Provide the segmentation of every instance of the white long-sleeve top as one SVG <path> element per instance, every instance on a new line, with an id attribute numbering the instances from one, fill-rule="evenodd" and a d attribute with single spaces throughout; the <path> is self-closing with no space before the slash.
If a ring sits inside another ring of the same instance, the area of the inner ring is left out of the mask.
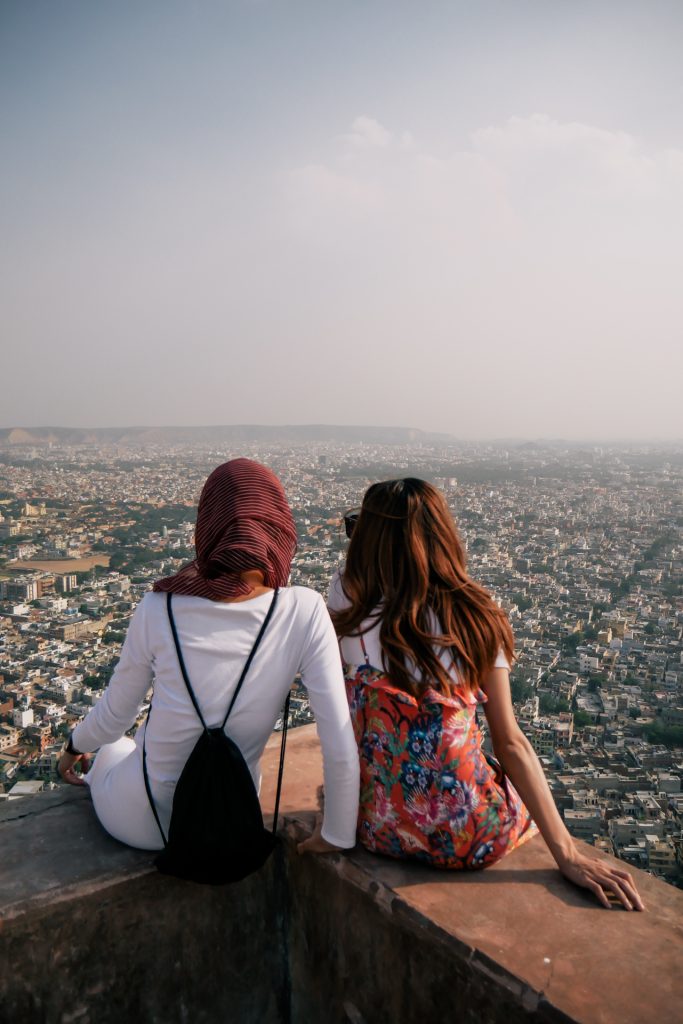
<path id="1" fill-rule="evenodd" d="M 260 788 L 260 758 L 295 676 L 300 673 L 310 699 L 321 744 L 324 766 L 325 802 L 322 835 L 330 844 L 350 848 L 355 842 L 359 792 L 358 754 L 350 719 L 336 637 L 323 600 L 316 592 L 302 586 L 281 589 L 277 604 L 226 726 L 226 733 L 238 744 L 256 784 Z M 146 756 L 151 788 L 162 822 L 169 823 L 175 785 L 202 729 L 181 675 L 169 623 L 164 593 L 149 593 L 143 598 L 132 617 L 119 661 L 102 699 L 74 730 L 73 743 L 77 750 L 93 751 L 120 738 L 135 722 L 150 686 L 154 684 L 151 713 L 146 728 Z M 242 670 L 272 600 L 271 591 L 245 602 L 215 602 L 201 597 L 174 595 L 171 604 L 189 679 L 208 727 L 220 726 Z M 141 769 L 144 727 L 137 731 L 135 741 Z"/>

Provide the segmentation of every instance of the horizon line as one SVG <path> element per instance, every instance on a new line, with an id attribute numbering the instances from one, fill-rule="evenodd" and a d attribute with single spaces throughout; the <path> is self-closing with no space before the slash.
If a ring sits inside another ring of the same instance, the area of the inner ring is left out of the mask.
<path id="1" fill-rule="evenodd" d="M 489 435 L 467 436 L 419 427 L 396 424 L 338 423 L 321 422 L 277 423 L 242 422 L 238 423 L 148 424 L 127 424 L 94 426 L 45 424 L 0 426 L 0 433 L 10 433 L 14 431 L 93 431 L 184 430 L 208 430 L 252 428 L 275 430 L 279 429 L 322 428 L 326 429 L 382 431 L 412 431 L 424 435 L 438 437 L 456 443 L 560 443 L 583 444 L 659 444 L 672 445 L 683 444 L 683 436 L 673 437 L 651 436 L 647 437 L 621 436 L 606 437 L 602 436 L 575 437 L 564 435 Z"/>

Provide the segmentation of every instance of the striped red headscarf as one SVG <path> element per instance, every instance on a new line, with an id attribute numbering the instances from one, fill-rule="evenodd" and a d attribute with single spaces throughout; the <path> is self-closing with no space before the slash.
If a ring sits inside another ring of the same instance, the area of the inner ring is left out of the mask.
<path id="1" fill-rule="evenodd" d="M 264 571 L 264 585 L 272 588 L 286 586 L 297 541 L 292 513 L 279 480 L 269 468 L 245 458 L 238 458 L 218 466 L 207 479 L 199 500 L 195 536 L 196 558 L 176 574 L 156 581 L 153 590 L 205 597 L 214 600 L 237 597 L 250 592 L 250 587 L 240 579 L 240 573 L 256 569 Z"/>

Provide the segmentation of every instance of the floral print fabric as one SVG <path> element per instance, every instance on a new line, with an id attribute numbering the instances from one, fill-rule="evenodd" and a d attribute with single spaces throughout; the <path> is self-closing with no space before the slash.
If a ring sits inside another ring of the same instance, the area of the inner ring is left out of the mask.
<path id="1" fill-rule="evenodd" d="M 537 833 L 528 811 L 495 759 L 483 753 L 475 706 L 487 700 L 483 692 L 445 696 L 428 687 L 419 700 L 392 685 L 385 673 L 370 666 L 345 666 L 345 671 L 347 693 L 361 764 L 361 788 L 358 827 L 358 840 L 369 850 L 398 858 L 415 860 L 446 869 L 470 869 L 486 867 Z"/>

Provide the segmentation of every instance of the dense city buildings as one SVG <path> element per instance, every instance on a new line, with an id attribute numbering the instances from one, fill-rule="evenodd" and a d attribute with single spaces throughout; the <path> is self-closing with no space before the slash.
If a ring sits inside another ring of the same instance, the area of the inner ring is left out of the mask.
<path id="1" fill-rule="evenodd" d="M 239 453 L 269 464 L 282 480 L 295 512 L 300 542 L 291 579 L 324 593 L 346 547 L 340 517 L 357 504 L 372 480 L 411 475 L 429 478 L 445 491 L 467 547 L 471 574 L 488 588 L 510 615 L 518 648 L 511 686 L 520 723 L 541 759 L 557 803 L 572 834 L 678 885 L 683 881 L 683 605 L 683 449 L 679 446 L 584 446 L 561 444 L 463 444 L 414 439 L 363 441 L 361 432 L 346 444 L 334 439 L 279 441 L 246 439 L 236 446 L 217 445 L 207 438 L 128 442 L 102 438 L 38 443 L 15 434 L 0 439 L 0 798 L 14 799 L 55 783 L 54 767 L 64 736 L 98 698 L 112 673 L 134 607 L 156 578 L 174 571 L 191 557 L 195 507 L 201 484 L 213 466 Z M 312 719 L 304 691 L 294 691 L 292 725 Z"/>

